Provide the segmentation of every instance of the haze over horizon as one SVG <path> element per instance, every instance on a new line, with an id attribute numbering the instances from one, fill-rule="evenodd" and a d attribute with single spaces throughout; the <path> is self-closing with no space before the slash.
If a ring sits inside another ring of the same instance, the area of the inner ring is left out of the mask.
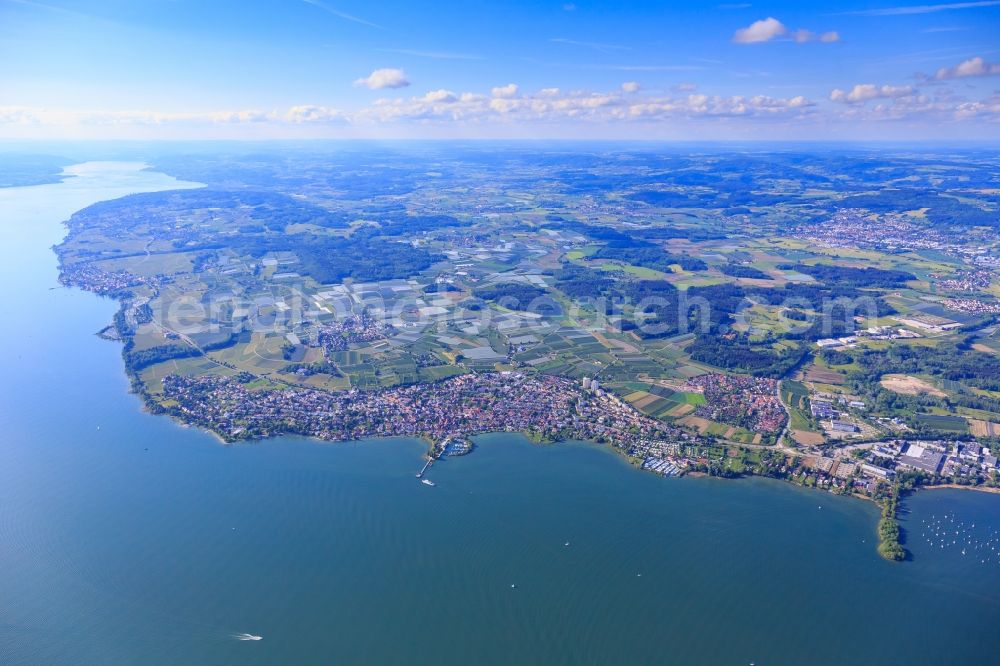
<path id="1" fill-rule="evenodd" d="M 685 3 L 637 2 L 622 6 L 593 2 L 436 3 L 433 10 L 398 2 L 370 4 L 349 0 L 202 4 L 184 0 L 165 2 L 0 0 L 0 139 L 408 139 L 461 138 L 513 139 L 868 140 L 993 140 L 1000 137 L 1000 0 L 927 4 L 897 0 L 800 3 Z"/>

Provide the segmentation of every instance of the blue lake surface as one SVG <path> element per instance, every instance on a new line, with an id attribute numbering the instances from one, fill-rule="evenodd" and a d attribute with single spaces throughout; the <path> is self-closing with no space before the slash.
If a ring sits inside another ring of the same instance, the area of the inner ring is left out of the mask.
<path id="1" fill-rule="evenodd" d="M 407 438 L 329 445 L 296 438 L 225 447 L 211 436 L 143 412 L 124 375 L 118 346 L 95 337 L 116 310 L 115 302 L 58 286 L 52 246 L 66 233 L 60 223 L 85 205 L 135 192 L 176 188 L 185 184 L 129 163 L 89 163 L 61 184 L 0 190 L 0 265 L 3 315 L 0 396 L 0 662 L 4 663 L 691 664 L 995 664 L 1000 650 L 1000 565 L 929 545 L 916 534 L 930 517 L 952 514 L 982 530 L 1000 530 L 1000 497 L 961 491 L 925 491 L 906 499 L 904 523 L 914 560 L 899 565 L 880 560 L 875 550 L 875 506 L 767 480 L 662 479 L 633 469 L 608 449 L 580 442 L 538 447 L 517 435 L 482 436 L 474 453 L 433 467 L 434 489 L 414 480 L 425 445 Z M 235 639 L 243 631 L 264 637 L 259 642 Z"/>

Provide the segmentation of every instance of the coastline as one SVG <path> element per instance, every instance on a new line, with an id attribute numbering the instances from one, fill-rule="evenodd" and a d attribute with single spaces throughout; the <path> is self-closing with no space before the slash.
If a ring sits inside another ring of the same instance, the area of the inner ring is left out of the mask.
<path id="1" fill-rule="evenodd" d="M 100 335 L 103 339 L 124 343 L 121 352 L 125 370 L 132 392 L 137 394 L 147 411 L 154 415 L 168 416 L 178 425 L 209 433 L 221 444 L 225 446 L 246 442 L 257 442 L 284 435 L 296 435 L 321 443 L 331 443 L 359 441 L 355 438 L 327 439 L 312 432 L 292 430 L 271 432 L 262 437 L 247 433 L 233 433 L 218 429 L 210 423 L 184 414 L 177 408 L 165 407 L 150 394 L 137 369 L 129 361 L 128 354 L 129 334 L 119 328 L 121 317 L 129 306 L 130 297 L 116 293 L 103 294 L 78 285 L 70 285 L 98 296 L 107 296 L 118 303 L 118 313 L 112 322 L 101 333 L 113 331 L 119 335 L 117 341 L 111 335 Z M 478 430 L 474 428 L 467 436 L 497 432 L 517 432 L 537 446 L 550 445 L 565 441 L 578 440 L 605 446 L 623 458 L 637 470 L 643 471 L 642 458 L 632 457 L 624 444 L 584 437 L 566 436 L 564 431 L 557 434 L 531 430 Z M 773 479 L 804 487 L 810 487 L 792 474 L 764 467 L 757 471 L 749 467 L 733 470 L 706 469 L 711 466 L 703 461 L 700 465 L 682 470 L 678 476 L 701 477 L 740 478 L 756 476 Z M 426 432 L 412 433 L 393 433 L 374 435 L 379 438 L 414 437 L 425 444 L 430 455 L 436 446 L 436 438 Z M 741 448 L 763 448 L 783 455 L 788 460 L 800 459 L 801 455 L 778 444 L 773 447 L 745 447 L 739 443 L 726 441 L 725 446 Z M 926 487 L 948 487 L 1000 494 L 1000 489 L 950 484 L 940 484 Z M 845 493 L 871 502 L 878 506 L 883 506 L 878 498 L 852 492 Z M 57 258 L 57 270 L 61 275 L 64 267 L 62 254 L 54 247 Z M 204 350 L 189 342 L 201 356 L 209 357 Z M 312 390 L 298 384 L 288 384 L 289 387 Z M 67 230 L 66 239 L 70 234 L 68 221 L 62 221 Z M 695 446 L 697 441 L 684 443 Z M 825 490 L 818 486 L 811 486 L 817 490 Z M 678 439 L 673 445 L 682 444 Z M 664 433 L 664 439 L 672 439 Z"/>
<path id="2" fill-rule="evenodd" d="M 1000 487 L 980 486 L 966 485 L 949 483 L 947 484 L 921 485 L 914 489 L 915 490 L 951 489 L 956 489 L 974 491 L 989 494 L 1000 494 Z"/>
<path id="3" fill-rule="evenodd" d="M 32 629 L 14 642 L 13 656 L 30 662 L 43 649 L 53 660 L 165 654 L 190 659 L 306 659 L 320 651 L 349 662 L 361 652 L 388 662 L 428 653 L 443 663 L 469 657 L 471 645 L 512 638 L 558 662 L 571 649 L 576 658 L 640 663 L 666 659 L 742 662 L 793 661 L 829 637 L 822 625 L 841 618 L 852 638 L 817 658 L 843 662 L 967 654 L 984 647 L 943 645 L 939 636 L 911 632 L 901 607 L 924 607 L 923 620 L 947 627 L 960 614 L 965 633 L 989 624 L 991 601 L 975 591 L 992 588 L 1000 567 L 972 566 L 954 550 L 923 552 L 910 529 L 914 558 L 909 567 L 888 566 L 874 553 L 878 505 L 842 501 L 789 478 L 785 487 L 744 474 L 747 483 L 716 485 L 707 472 L 689 472 L 692 482 L 633 475 L 641 462 L 604 443 L 567 441 L 549 445 L 508 433 L 474 439 L 483 446 L 468 459 L 448 460 L 428 471 L 437 489 L 415 480 L 429 443 L 409 437 L 334 441 L 296 434 L 226 443 L 215 431 L 174 417 L 157 423 L 141 412 L 122 379 L 120 349 L 91 336 L 118 306 L 109 299 L 40 290 L 24 293 L 45 306 L 28 331 L 57 330 L 65 343 L 35 362 L 25 355 L 23 377 L 42 377 L 38 390 L 19 390 L 2 473 L 10 527 L 23 537 L 7 543 L 16 558 L 7 600 L 13 625 Z M 943 506 L 989 516 L 997 503 L 976 495 L 944 494 L 913 498 L 903 508 L 903 529 Z M 708 654 L 691 633 L 730 624 L 732 650 Z M 447 641 L 428 633 L 413 607 L 443 618 L 464 607 Z M 777 653 L 756 648 L 783 621 L 791 622 Z M 635 640 L 634 623 L 648 617 L 657 640 Z M 229 629 L 265 636 L 257 643 L 232 641 Z M 387 631 L 408 640 L 378 653 Z M 77 630 L 65 632 L 65 617 L 79 619 Z M 37 361 L 46 374 L 28 374 Z M 587 609 L 600 597 L 600 615 Z M 332 622 L 348 633 L 328 631 Z"/>

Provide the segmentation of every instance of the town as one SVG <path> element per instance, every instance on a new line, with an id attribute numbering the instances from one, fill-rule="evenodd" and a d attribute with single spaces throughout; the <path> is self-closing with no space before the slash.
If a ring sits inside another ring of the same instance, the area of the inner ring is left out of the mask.
<path id="1" fill-rule="evenodd" d="M 843 208 L 821 223 L 809 223 L 798 228 L 795 235 L 834 247 L 845 248 L 868 248 L 894 252 L 910 250 L 931 250 L 946 253 L 980 268 L 941 280 L 942 288 L 966 291 L 972 291 L 990 285 L 991 272 L 982 269 L 996 268 L 998 264 L 996 251 L 1000 239 L 994 231 L 979 232 L 978 237 L 969 237 L 962 243 L 957 243 L 948 234 L 917 224 L 912 217 L 898 212 L 878 214 L 863 208 Z"/>
<path id="2" fill-rule="evenodd" d="M 554 376 L 533 376 L 515 372 L 465 374 L 438 382 L 365 392 L 353 391 L 336 394 L 315 390 L 292 388 L 273 390 L 247 388 L 253 378 L 212 376 L 186 377 L 171 375 L 164 379 L 165 396 L 176 404 L 167 408 L 185 421 L 213 430 L 227 441 L 268 437 L 286 433 L 306 435 L 334 441 L 393 436 L 422 436 L 436 443 L 451 437 L 463 437 L 488 432 L 525 432 L 541 440 L 576 439 L 610 443 L 634 455 L 645 452 L 655 439 L 694 440 L 692 436 L 641 414 L 599 388 L 584 389 L 582 384 Z"/>
<path id="3" fill-rule="evenodd" d="M 539 441 L 584 440 L 610 444 L 643 468 L 667 476 L 693 472 L 726 474 L 734 469 L 726 461 L 737 459 L 747 451 L 765 452 L 761 466 L 742 469 L 746 473 L 785 478 L 807 485 L 875 498 L 900 474 L 916 474 L 924 484 L 951 483 L 972 486 L 998 483 L 998 459 L 978 443 L 897 439 L 862 443 L 846 442 L 803 450 L 784 447 L 748 446 L 740 453 L 729 444 L 702 437 L 647 417 L 589 379 L 578 383 L 561 377 L 508 372 L 466 374 L 438 382 L 371 391 L 329 392 L 291 387 L 265 389 L 253 376 L 169 376 L 164 379 L 166 410 L 184 421 L 211 430 L 228 442 L 296 433 L 334 442 L 374 437 L 415 436 L 430 440 L 432 451 L 450 440 L 465 441 L 470 436 L 490 432 L 522 432 Z M 771 430 L 785 423 L 769 407 L 775 386 L 765 383 L 758 386 L 763 412 L 750 418 L 766 420 Z M 824 415 L 837 414 L 825 403 L 816 400 L 813 407 Z"/>

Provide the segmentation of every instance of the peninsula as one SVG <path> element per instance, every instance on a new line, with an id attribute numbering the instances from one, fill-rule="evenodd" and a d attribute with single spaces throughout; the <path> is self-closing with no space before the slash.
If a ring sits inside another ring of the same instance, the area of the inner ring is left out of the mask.
<path id="1" fill-rule="evenodd" d="M 89 207 L 68 220 L 69 236 L 58 247 L 62 281 L 118 300 L 122 306 L 104 335 L 122 341 L 126 369 L 149 408 L 212 431 L 228 442 L 294 433 L 329 440 L 398 435 L 422 436 L 435 443 L 492 431 L 522 431 L 542 441 L 578 439 L 609 443 L 637 465 L 661 474 L 766 475 L 878 501 L 884 508 L 883 541 L 895 543 L 894 512 L 899 492 L 925 484 L 996 487 L 1000 432 L 1000 291 L 996 203 L 979 180 L 961 181 L 948 196 L 926 188 L 943 173 L 986 173 L 1000 158 L 989 150 L 944 155 L 930 168 L 921 154 L 879 155 L 883 171 L 854 168 L 872 155 L 801 153 L 683 155 L 621 149 L 518 156 L 517 165 L 497 168 L 514 147 L 457 151 L 445 143 L 417 156 L 408 152 L 341 155 L 304 151 L 279 162 L 236 157 L 163 157 L 151 167 L 207 186 L 202 189 L 135 195 Z M 905 188 L 886 175 L 901 170 L 917 174 Z M 905 552 L 887 545 L 882 554 L 898 560 Z"/>

